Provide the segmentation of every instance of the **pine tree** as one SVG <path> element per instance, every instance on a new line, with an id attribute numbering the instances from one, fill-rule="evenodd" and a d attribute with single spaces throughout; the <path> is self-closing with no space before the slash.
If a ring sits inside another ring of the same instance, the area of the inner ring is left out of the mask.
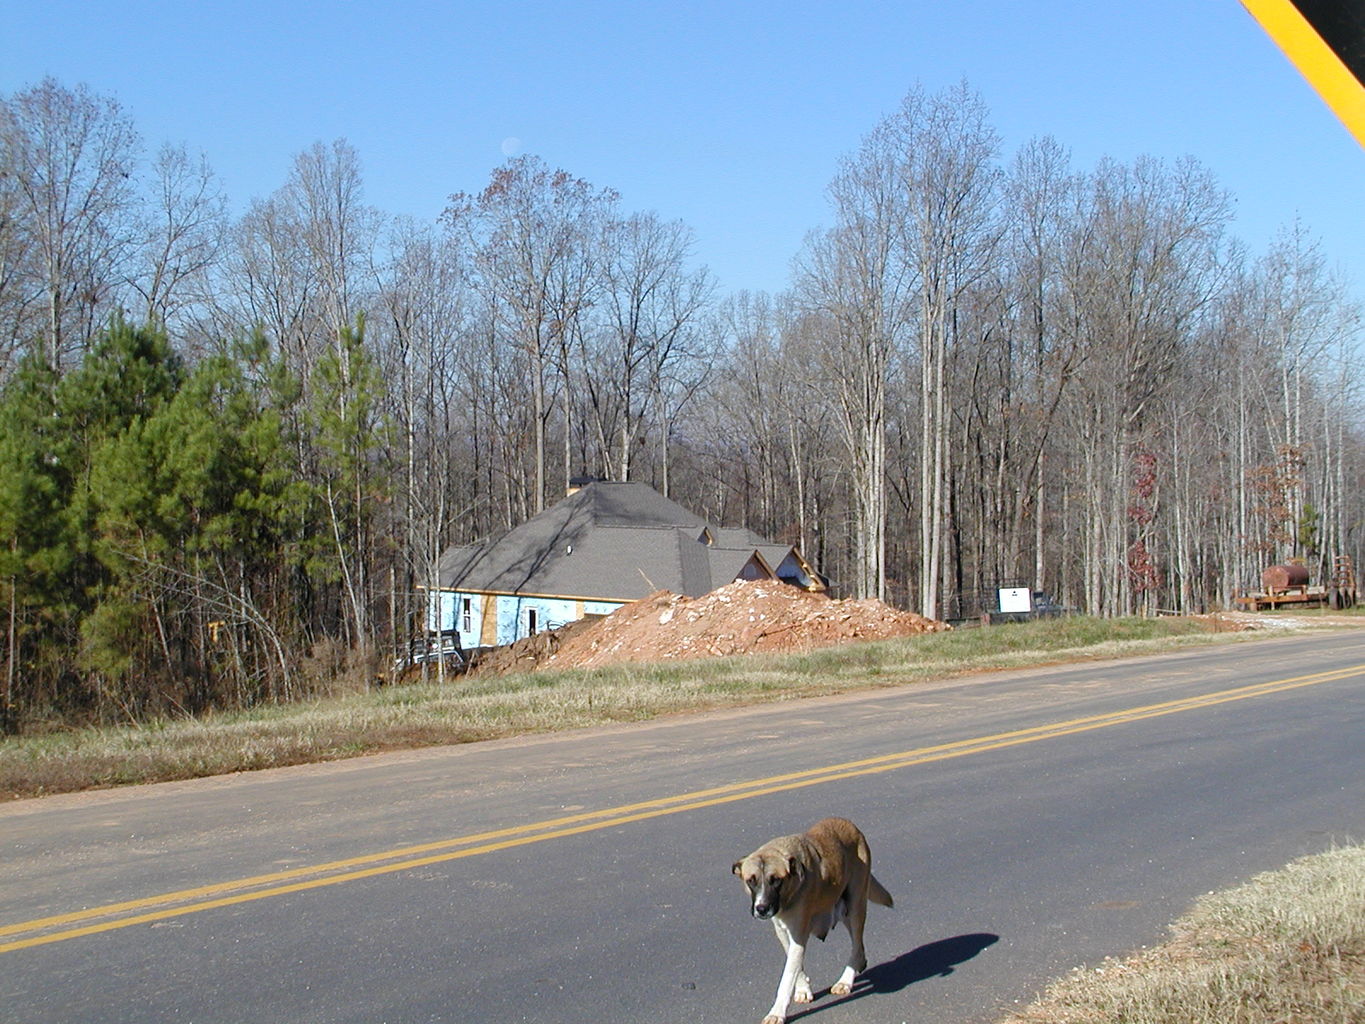
<path id="1" fill-rule="evenodd" d="M 62 519 L 72 547 L 68 595 L 79 621 L 78 674 L 60 699 L 67 705 L 90 704 L 101 716 L 115 710 L 135 718 L 145 701 L 141 686 L 127 687 L 140 652 L 149 641 L 148 605 L 139 596 L 150 580 L 129 558 L 129 550 L 113 547 L 101 526 L 102 507 L 110 502 L 134 510 L 133 517 L 144 514 L 156 485 L 154 467 L 142 437 L 148 419 L 174 397 L 184 378 L 183 363 L 161 331 L 133 326 L 117 317 L 84 357 L 80 366 L 62 379 L 55 389 L 56 417 L 69 446 L 71 479 Z M 155 524 L 138 519 L 138 526 L 144 538 L 155 534 Z"/>
<path id="2" fill-rule="evenodd" d="M 56 698 L 52 673 L 42 671 L 44 638 L 58 633 L 70 609 L 70 596 L 63 586 L 73 554 L 61 513 L 69 493 L 71 460 L 53 403 L 57 377 L 39 351 L 26 356 L 0 393 L 0 582 L 5 600 L 5 653 L 0 714 L 0 732 L 16 731 L 29 711 Z"/>

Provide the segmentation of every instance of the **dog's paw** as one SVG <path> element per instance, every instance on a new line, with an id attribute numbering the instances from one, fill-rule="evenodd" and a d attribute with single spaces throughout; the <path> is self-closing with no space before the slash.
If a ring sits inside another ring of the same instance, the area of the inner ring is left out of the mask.
<path id="1" fill-rule="evenodd" d="M 761 1024 L 785 1024 L 785 1018 L 770 1014 L 764 1018 Z"/>
<path id="2" fill-rule="evenodd" d="M 797 982 L 793 992 L 792 1001 L 799 1004 L 805 1004 L 813 1001 L 813 991 L 808 979 L 803 978 Z"/>
<path id="3" fill-rule="evenodd" d="M 841 974 L 839 978 L 830 988 L 830 995 L 837 997 L 843 997 L 851 994 L 853 984 L 861 967 L 856 968 L 851 963 Z M 866 966 L 864 960 L 862 966 Z"/>

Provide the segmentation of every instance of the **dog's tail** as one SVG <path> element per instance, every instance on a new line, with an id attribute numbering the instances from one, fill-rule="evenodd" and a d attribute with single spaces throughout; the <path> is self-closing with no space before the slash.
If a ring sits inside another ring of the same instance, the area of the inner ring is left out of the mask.
<path id="1" fill-rule="evenodd" d="M 872 902 L 889 908 L 894 906 L 893 898 L 875 876 L 869 874 L 868 900 Z"/>

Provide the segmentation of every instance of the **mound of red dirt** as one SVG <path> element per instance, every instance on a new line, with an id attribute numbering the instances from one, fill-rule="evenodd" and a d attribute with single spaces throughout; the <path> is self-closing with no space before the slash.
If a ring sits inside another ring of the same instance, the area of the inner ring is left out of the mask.
<path id="1" fill-rule="evenodd" d="M 572 624 L 563 630 L 526 639 L 481 659 L 475 670 L 479 673 L 556 668 L 594 667 L 621 662 L 654 661 L 751 653 L 799 651 L 857 640 L 875 640 L 949 629 L 946 624 L 895 609 L 876 599 L 837 600 L 774 581 L 735 582 L 695 599 L 660 590 L 599 620 Z"/>

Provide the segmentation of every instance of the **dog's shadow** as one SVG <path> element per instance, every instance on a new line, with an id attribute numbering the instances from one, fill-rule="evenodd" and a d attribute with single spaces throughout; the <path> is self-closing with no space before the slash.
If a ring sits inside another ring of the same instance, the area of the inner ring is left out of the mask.
<path id="1" fill-rule="evenodd" d="M 817 1003 L 787 1018 L 793 1020 L 817 1013 L 827 1006 L 843 1004 L 872 995 L 883 995 L 898 992 L 913 984 L 935 977 L 944 977 L 953 973 L 956 966 L 975 957 L 1000 939 L 998 935 L 987 933 L 972 933 L 927 943 L 888 961 L 872 966 L 857 977 L 851 994 L 836 1001 L 822 1004 L 818 1001 L 829 995 L 829 988 L 817 994 Z"/>

